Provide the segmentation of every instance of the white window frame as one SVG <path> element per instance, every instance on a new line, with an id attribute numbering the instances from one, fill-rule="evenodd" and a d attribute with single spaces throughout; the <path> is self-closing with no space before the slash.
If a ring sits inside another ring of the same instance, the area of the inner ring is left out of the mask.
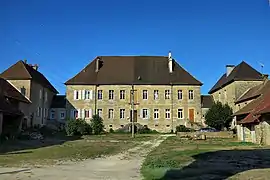
<path id="1" fill-rule="evenodd" d="M 184 112 L 183 108 L 178 108 L 177 113 L 177 118 L 180 119 L 184 119 Z"/>
<path id="2" fill-rule="evenodd" d="M 108 109 L 108 119 L 113 119 L 114 117 L 114 109 Z"/>
<path id="3" fill-rule="evenodd" d="M 188 99 L 190 100 L 194 100 L 194 90 L 189 90 L 188 93 Z"/>
<path id="4" fill-rule="evenodd" d="M 66 112 L 64 111 L 60 111 L 60 114 L 59 115 L 61 120 L 65 119 L 66 117 Z M 62 114 L 63 112 L 64 116 L 62 118 Z"/>
<path id="5" fill-rule="evenodd" d="M 159 91 L 158 90 L 154 90 L 154 100 L 158 100 L 159 96 Z"/>
<path id="6" fill-rule="evenodd" d="M 40 89 L 39 94 L 39 99 L 42 99 L 42 89 Z"/>
<path id="7" fill-rule="evenodd" d="M 120 90 L 120 97 L 118 98 L 122 99 L 125 99 L 125 90 Z"/>
<path id="8" fill-rule="evenodd" d="M 97 98 L 98 100 L 102 100 L 103 98 L 103 90 L 98 90 L 97 93 Z"/>
<path id="9" fill-rule="evenodd" d="M 109 91 L 108 95 L 109 93 L 108 98 L 110 100 L 114 100 L 114 90 L 109 90 Z"/>
<path id="10" fill-rule="evenodd" d="M 171 119 L 171 110 L 169 109 L 165 109 L 165 119 Z"/>
<path id="11" fill-rule="evenodd" d="M 148 98 L 148 90 L 143 90 L 142 94 L 142 98 L 143 100 L 147 100 Z"/>
<path id="12" fill-rule="evenodd" d="M 41 107 L 38 107 L 37 110 L 37 115 L 35 116 L 40 117 L 41 115 Z"/>
<path id="13" fill-rule="evenodd" d="M 179 89 L 177 93 L 178 97 L 177 96 L 178 100 L 182 100 L 183 98 L 183 90 Z"/>
<path id="14" fill-rule="evenodd" d="M 84 97 L 85 100 L 90 100 L 91 98 L 91 90 L 85 90 L 84 93 L 85 94 Z"/>
<path id="15" fill-rule="evenodd" d="M 84 115 L 85 120 L 86 119 L 89 119 L 90 117 L 90 113 L 89 109 L 84 109 L 84 113 L 83 111 Z M 88 112 L 88 117 L 86 117 L 86 115 Z"/>
<path id="16" fill-rule="evenodd" d="M 52 119 L 52 120 L 56 119 L 55 116 L 55 110 L 52 109 L 50 112 L 50 119 Z"/>
<path id="17" fill-rule="evenodd" d="M 170 90 L 165 90 L 165 100 L 169 100 L 171 98 L 171 94 Z"/>
<path id="18" fill-rule="evenodd" d="M 154 109 L 154 116 L 153 114 L 154 118 L 155 119 L 159 119 L 159 109 Z"/>
<path id="19" fill-rule="evenodd" d="M 120 109 L 120 119 L 125 119 L 125 109 Z"/>
<path id="20" fill-rule="evenodd" d="M 148 109 L 142 109 L 142 119 L 148 119 L 149 117 L 149 113 Z"/>
<path id="21" fill-rule="evenodd" d="M 102 117 L 102 109 L 97 109 L 97 115 L 100 117 Z"/>
<path id="22" fill-rule="evenodd" d="M 74 100 L 79 100 L 80 98 L 80 91 L 78 90 L 74 90 Z"/>

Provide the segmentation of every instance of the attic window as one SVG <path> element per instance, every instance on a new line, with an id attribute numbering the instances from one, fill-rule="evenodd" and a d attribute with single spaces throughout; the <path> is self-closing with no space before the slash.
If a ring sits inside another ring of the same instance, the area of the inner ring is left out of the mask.
<path id="1" fill-rule="evenodd" d="M 21 94 L 25 96 L 26 92 L 26 90 L 24 86 L 21 88 Z"/>

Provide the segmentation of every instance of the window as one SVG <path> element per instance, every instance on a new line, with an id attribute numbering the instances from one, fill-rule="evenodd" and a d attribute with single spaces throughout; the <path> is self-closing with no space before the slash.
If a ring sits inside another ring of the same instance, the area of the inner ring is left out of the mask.
<path id="1" fill-rule="evenodd" d="M 227 92 L 228 91 L 224 90 L 224 99 L 227 100 Z"/>
<path id="2" fill-rule="evenodd" d="M 148 109 L 142 109 L 142 118 L 144 119 L 148 119 Z"/>
<path id="3" fill-rule="evenodd" d="M 143 90 L 143 99 L 146 100 L 148 99 L 148 91 L 147 90 Z"/>
<path id="4" fill-rule="evenodd" d="M 89 110 L 84 110 L 84 116 L 85 118 L 89 118 Z"/>
<path id="5" fill-rule="evenodd" d="M 48 99 L 48 95 L 47 92 L 45 92 L 45 96 L 44 99 L 45 97 L 45 101 L 46 103 Z"/>
<path id="6" fill-rule="evenodd" d="M 39 97 L 41 100 L 42 98 L 42 90 L 40 88 Z"/>
<path id="7" fill-rule="evenodd" d="M 114 98 L 114 90 L 109 90 L 109 100 L 113 100 Z"/>
<path id="8" fill-rule="evenodd" d="M 120 119 L 124 119 L 125 117 L 125 109 L 120 109 Z"/>
<path id="9" fill-rule="evenodd" d="M 165 90 L 165 99 L 170 99 L 170 90 Z"/>
<path id="10" fill-rule="evenodd" d="M 183 119 L 183 109 L 178 109 L 178 117 L 179 119 Z"/>
<path id="11" fill-rule="evenodd" d="M 189 99 L 192 100 L 194 99 L 194 91 L 193 90 L 189 90 Z"/>
<path id="12" fill-rule="evenodd" d="M 73 112 L 73 117 L 77 119 L 78 117 L 78 112 L 79 111 L 75 110 Z"/>
<path id="13" fill-rule="evenodd" d="M 158 98 L 158 94 L 159 94 L 158 90 L 154 90 L 154 100 L 157 100 Z"/>
<path id="14" fill-rule="evenodd" d="M 37 117 L 40 117 L 41 115 L 41 107 L 38 107 L 37 112 Z"/>
<path id="15" fill-rule="evenodd" d="M 98 116 L 101 117 L 102 117 L 102 109 L 98 109 L 97 112 Z"/>
<path id="16" fill-rule="evenodd" d="M 120 90 L 120 99 L 125 99 L 125 90 Z"/>
<path id="17" fill-rule="evenodd" d="M 75 90 L 74 91 L 74 100 L 78 100 L 79 98 L 79 91 Z"/>
<path id="18" fill-rule="evenodd" d="M 165 117 L 166 119 L 170 119 L 170 109 L 166 109 L 165 112 Z"/>
<path id="19" fill-rule="evenodd" d="M 60 119 L 65 119 L 65 112 L 60 112 Z"/>
<path id="20" fill-rule="evenodd" d="M 178 98 L 179 100 L 183 99 L 183 94 L 182 90 L 178 90 Z"/>
<path id="21" fill-rule="evenodd" d="M 96 99 L 101 100 L 103 98 L 103 96 L 102 98 L 103 94 L 102 90 L 98 90 L 98 98 Z"/>
<path id="22" fill-rule="evenodd" d="M 86 100 L 90 100 L 91 95 L 91 91 L 89 90 L 85 90 L 85 98 Z"/>
<path id="23" fill-rule="evenodd" d="M 26 94 L 26 90 L 23 86 L 21 89 L 21 94 L 25 96 Z"/>
<path id="24" fill-rule="evenodd" d="M 50 115 L 50 119 L 55 119 L 55 111 L 53 110 L 51 110 Z"/>
<path id="25" fill-rule="evenodd" d="M 159 117 L 159 110 L 158 109 L 154 109 L 154 119 L 158 119 Z"/>
<path id="26" fill-rule="evenodd" d="M 109 119 L 113 119 L 114 115 L 114 110 L 113 109 L 109 109 L 108 116 Z"/>

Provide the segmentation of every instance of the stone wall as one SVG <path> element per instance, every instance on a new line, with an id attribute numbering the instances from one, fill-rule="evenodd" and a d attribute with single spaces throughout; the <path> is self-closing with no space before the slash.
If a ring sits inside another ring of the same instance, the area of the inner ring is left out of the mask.
<path id="1" fill-rule="evenodd" d="M 234 136 L 233 132 L 229 131 L 222 131 L 220 132 L 177 132 L 177 136 L 189 136 L 194 137 L 196 135 L 201 134 L 206 135 L 206 138 L 233 138 Z"/>
<path id="2" fill-rule="evenodd" d="M 181 124 L 185 125 L 186 122 L 189 121 L 189 109 L 194 109 L 194 121 L 201 124 L 201 99 L 200 86 L 190 86 L 150 85 L 134 85 L 135 94 L 134 97 L 136 105 L 134 107 L 137 112 L 137 122 L 143 125 L 147 125 L 150 129 L 155 129 L 162 132 L 168 132 L 175 129 L 177 125 Z M 96 109 L 102 109 L 102 115 L 106 129 L 110 129 L 108 128 L 117 129 L 131 122 L 130 121 L 131 106 L 130 101 L 131 98 L 130 93 L 132 86 L 130 85 L 101 85 L 96 87 L 94 86 L 67 85 L 67 114 L 69 118 L 72 113 L 72 109 L 77 109 L 82 110 L 89 109 L 94 115 L 95 107 L 95 90 L 102 90 L 103 94 L 102 100 L 96 100 Z M 89 100 L 74 100 L 74 90 L 91 90 L 94 96 Z M 142 113 L 142 109 L 147 109 L 150 117 L 145 119 L 141 116 Z M 189 101 L 188 97 L 188 90 L 194 90 L 194 99 Z M 109 90 L 114 90 L 114 98 L 112 101 L 108 99 Z M 112 119 L 108 119 L 108 113 L 109 109 L 113 109 L 114 113 L 114 117 Z M 170 99 L 165 99 L 165 90 L 169 90 L 172 91 Z M 171 113 L 171 117 L 168 119 L 165 118 L 165 109 L 170 109 Z M 177 117 L 178 109 L 183 109 L 183 118 L 180 119 Z M 154 119 L 154 109 L 159 109 L 159 119 Z M 183 99 L 179 100 L 177 94 L 179 89 L 183 91 Z M 142 96 L 144 90 L 148 90 L 148 99 L 144 100 Z M 125 109 L 125 117 L 120 120 L 120 109 Z M 120 99 L 120 90 L 125 90 L 125 99 Z M 158 90 L 158 99 L 154 100 L 154 90 Z"/>

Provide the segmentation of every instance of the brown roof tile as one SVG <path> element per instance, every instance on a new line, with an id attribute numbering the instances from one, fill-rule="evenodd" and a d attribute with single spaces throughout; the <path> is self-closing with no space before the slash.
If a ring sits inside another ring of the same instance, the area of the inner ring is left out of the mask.
<path id="1" fill-rule="evenodd" d="M 202 85 L 202 83 L 196 79 L 185 70 L 176 62 L 174 60 L 174 69 L 173 73 L 169 73 L 168 66 L 168 57 L 162 56 L 101 56 L 96 58 L 89 64 L 80 72 L 72 78 L 68 80 L 65 84 L 68 85 L 100 84 L 156 84 L 156 85 L 167 84 L 174 83 L 172 84 L 198 85 Z M 99 58 L 101 63 L 99 71 L 95 72 L 97 58 Z"/>
<path id="2" fill-rule="evenodd" d="M 1 77 L 8 80 L 24 80 L 31 79 L 36 82 L 51 90 L 52 92 L 57 93 L 59 92 L 53 87 L 53 86 L 46 78 L 43 74 L 33 68 L 29 65 L 20 60 L 16 63 L 3 72 L 0 76 Z"/>
<path id="3" fill-rule="evenodd" d="M 259 80 L 259 81 L 263 80 L 263 77 L 261 73 L 260 73 L 245 62 L 243 60 L 240 64 L 235 67 L 229 75 L 228 78 L 225 72 L 221 77 L 214 86 L 213 86 L 209 92 L 209 94 L 211 94 L 218 90 L 234 81 L 245 81 L 252 80 L 254 81 Z"/>
<path id="4" fill-rule="evenodd" d="M 214 102 L 212 96 L 210 95 L 201 95 L 201 102 L 202 108 L 211 108 Z"/>

